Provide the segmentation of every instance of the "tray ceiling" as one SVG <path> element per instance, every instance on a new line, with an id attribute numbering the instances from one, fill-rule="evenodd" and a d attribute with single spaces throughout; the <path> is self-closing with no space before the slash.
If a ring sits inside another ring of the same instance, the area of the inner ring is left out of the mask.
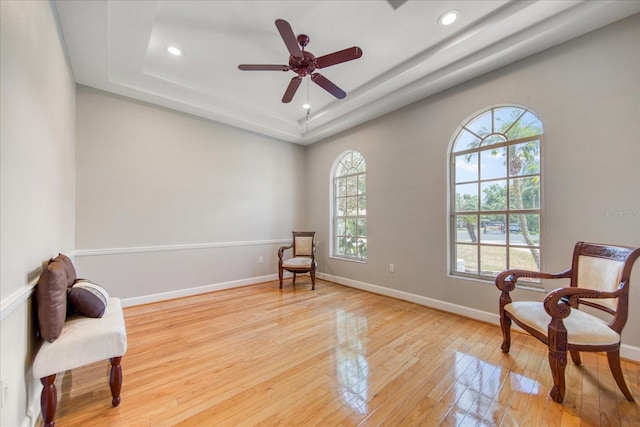
<path id="1" fill-rule="evenodd" d="M 82 1 L 56 0 L 56 6 L 75 79 L 77 83 L 184 112 L 283 140 L 305 145 L 315 142 L 475 77 L 640 11 L 640 1 L 503 1 L 417 1 L 358 0 L 350 1 L 291 0 L 287 1 Z M 306 78 L 290 104 L 280 102 L 293 72 L 239 71 L 237 65 L 243 63 L 288 64 L 288 52 L 274 24 L 277 18 L 288 20 L 296 34 L 305 33 L 311 38 L 306 50 L 320 56 L 352 46 L 359 46 L 363 52 L 362 58 L 322 69 L 321 73 L 347 92 L 346 98 L 338 100 Z M 444 12 L 454 9 L 459 11 L 459 20 L 445 28 L 437 20 Z M 167 46 L 177 46 L 184 52 L 178 57 L 168 54 Z M 301 105 L 307 101 L 312 105 L 308 116 Z"/>

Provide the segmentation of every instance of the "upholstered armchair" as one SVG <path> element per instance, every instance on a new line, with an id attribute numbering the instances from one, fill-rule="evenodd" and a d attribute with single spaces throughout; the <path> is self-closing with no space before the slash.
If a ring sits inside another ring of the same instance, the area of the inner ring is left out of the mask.
<path id="1" fill-rule="evenodd" d="M 315 290 L 315 274 L 316 270 L 315 251 L 315 245 L 314 240 L 315 232 L 298 232 L 294 231 L 292 244 L 289 246 L 283 246 L 279 248 L 278 253 L 279 262 L 278 266 L 279 280 L 279 287 L 283 288 L 283 271 L 286 270 L 293 273 L 293 285 L 295 285 L 296 275 L 303 273 L 310 273 L 312 284 L 312 290 Z M 284 259 L 285 250 L 293 249 L 293 253 L 292 257 L 288 259 Z"/>
<path id="2" fill-rule="evenodd" d="M 606 352 L 610 369 L 619 388 L 628 401 L 635 401 L 625 382 L 620 363 L 620 334 L 627 320 L 630 277 L 633 264 L 640 255 L 640 248 L 634 248 L 601 244 L 578 242 L 574 247 L 571 269 L 555 274 L 518 270 L 507 270 L 497 276 L 495 282 L 501 293 L 499 301 L 500 322 L 503 335 L 502 351 L 508 354 L 510 347 L 510 329 L 512 321 L 533 336 L 548 346 L 548 356 L 554 384 L 549 394 L 555 402 L 561 403 L 565 395 L 565 371 L 568 351 L 575 365 L 581 364 L 580 351 Z M 543 302 L 513 302 L 510 294 L 520 278 L 553 279 L 570 279 L 569 287 L 558 288 L 548 294 Z M 580 305 L 591 307 L 590 313 L 579 309 Z"/>

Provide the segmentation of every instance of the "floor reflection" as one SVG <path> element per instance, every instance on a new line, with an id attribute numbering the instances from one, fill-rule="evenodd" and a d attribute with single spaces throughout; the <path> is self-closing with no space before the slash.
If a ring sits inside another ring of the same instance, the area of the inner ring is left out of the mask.
<path id="1" fill-rule="evenodd" d="M 470 423 L 476 425 L 497 425 L 501 424 L 504 408 L 495 402 L 499 395 L 505 393 L 511 397 L 517 393 L 538 395 L 541 391 L 541 384 L 530 378 L 486 361 L 456 350 L 455 357 L 455 381 L 453 387 L 455 404 L 454 408 L 456 425 L 465 425 Z"/>
<path id="2" fill-rule="evenodd" d="M 344 401 L 355 410 L 361 413 L 367 413 L 369 367 L 366 355 L 367 318 L 340 310 L 336 314 L 336 331 L 338 343 L 336 353 L 336 362 L 337 376 L 341 394 Z"/>

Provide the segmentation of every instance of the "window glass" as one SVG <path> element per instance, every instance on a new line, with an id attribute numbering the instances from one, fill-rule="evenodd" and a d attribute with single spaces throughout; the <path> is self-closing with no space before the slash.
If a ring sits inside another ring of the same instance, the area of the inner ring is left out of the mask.
<path id="1" fill-rule="evenodd" d="M 473 119 L 465 126 L 468 131 L 481 138 L 484 138 L 492 133 L 492 115 L 491 111 L 487 111 Z"/>
<path id="2" fill-rule="evenodd" d="M 500 106 L 482 112 L 461 125 L 451 150 L 451 239 L 451 274 L 491 280 L 500 272 L 508 268 L 517 268 L 540 271 L 542 186 L 541 157 L 543 128 L 541 122 L 535 114 L 525 108 L 516 106 Z"/>
<path id="3" fill-rule="evenodd" d="M 478 153 L 470 153 L 472 154 L 456 156 L 454 160 L 455 166 L 455 171 L 458 178 L 458 182 L 473 181 L 477 181 L 479 168 L 478 163 Z"/>
<path id="4" fill-rule="evenodd" d="M 333 214 L 332 225 L 332 239 L 331 252 L 333 257 L 365 261 L 367 254 L 366 197 L 367 190 L 366 185 L 366 161 L 358 151 L 348 151 L 336 159 L 333 176 L 333 187 L 332 210 Z"/>
<path id="5" fill-rule="evenodd" d="M 506 163 L 506 147 L 501 147 L 496 149 L 486 150 L 479 153 L 480 156 L 480 175 L 482 180 L 497 178 L 502 178 L 507 176 Z M 477 155 L 478 153 L 473 153 Z"/>

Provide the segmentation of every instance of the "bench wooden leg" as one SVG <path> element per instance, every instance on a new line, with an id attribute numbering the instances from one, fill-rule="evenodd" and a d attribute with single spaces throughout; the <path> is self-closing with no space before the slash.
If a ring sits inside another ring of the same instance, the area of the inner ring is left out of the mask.
<path id="1" fill-rule="evenodd" d="M 56 410 L 57 400 L 57 390 L 55 386 L 55 382 L 57 374 L 55 374 L 39 379 L 44 387 L 41 393 L 41 410 L 44 423 L 44 427 L 54 427 L 55 423 L 54 419 Z"/>
<path id="2" fill-rule="evenodd" d="M 112 404 L 114 407 L 118 406 L 121 400 L 120 394 L 121 390 L 122 382 L 122 370 L 120 364 L 122 357 L 115 357 L 110 359 L 111 366 L 110 377 L 110 386 L 112 397 Z"/>

